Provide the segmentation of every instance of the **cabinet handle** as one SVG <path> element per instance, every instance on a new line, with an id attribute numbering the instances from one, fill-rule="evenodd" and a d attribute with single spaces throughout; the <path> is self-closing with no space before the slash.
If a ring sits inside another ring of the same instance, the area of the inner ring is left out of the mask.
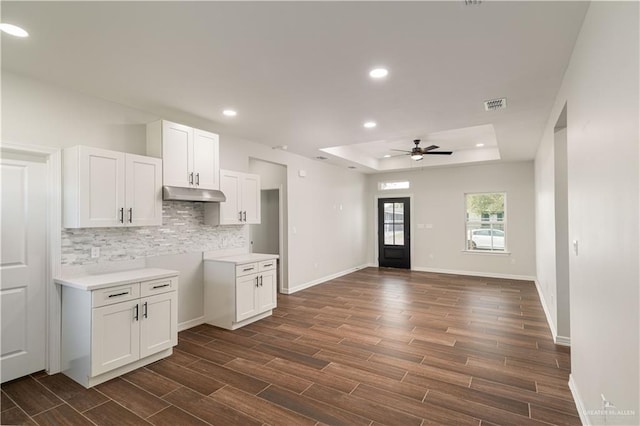
<path id="1" fill-rule="evenodd" d="M 242 219 L 242 213 L 240 210 L 239 215 L 239 220 L 241 223 Z"/>
<path id="2" fill-rule="evenodd" d="M 274 264 L 271 263 L 269 264 L 262 265 L 265 267 L 270 267 Z"/>
<path id="3" fill-rule="evenodd" d="M 199 180 L 199 173 L 196 173 L 196 184 L 198 187 L 200 183 Z"/>
<path id="4" fill-rule="evenodd" d="M 129 294 L 128 290 L 127 292 L 123 292 L 114 294 L 111 294 L 108 296 L 109 298 L 121 296 Z"/>
<path id="5" fill-rule="evenodd" d="M 148 318 L 148 309 L 147 302 L 145 302 L 143 306 L 144 310 L 143 308 L 143 316 L 144 318 Z"/>
<path id="6" fill-rule="evenodd" d="M 120 223 L 124 223 L 124 208 L 121 208 L 120 211 Z"/>
<path id="7" fill-rule="evenodd" d="M 189 184 L 193 185 L 194 181 L 194 175 L 192 171 L 189 175 Z"/>
<path id="8" fill-rule="evenodd" d="M 132 223 L 132 208 L 129 208 L 129 223 Z"/>
<path id="9" fill-rule="evenodd" d="M 134 318 L 137 322 L 139 319 L 139 306 L 137 303 L 134 308 Z"/>
<path id="10" fill-rule="evenodd" d="M 166 284 L 153 286 L 152 289 L 155 289 L 162 288 L 170 286 L 170 284 L 168 283 Z"/>
<path id="11" fill-rule="evenodd" d="M 243 271 L 244 272 L 250 271 L 254 269 L 253 267 L 248 267 L 250 268 L 244 268 Z"/>
<path id="12" fill-rule="evenodd" d="M 260 279 L 260 285 L 262 288 L 263 284 L 263 277 L 261 274 Z"/>
<path id="13" fill-rule="evenodd" d="M 246 212 L 245 210 L 243 213 L 244 218 L 243 219 L 245 223 L 247 221 Z"/>
<path id="14" fill-rule="evenodd" d="M 256 278 L 256 287 L 259 287 L 259 280 L 257 275 Z"/>

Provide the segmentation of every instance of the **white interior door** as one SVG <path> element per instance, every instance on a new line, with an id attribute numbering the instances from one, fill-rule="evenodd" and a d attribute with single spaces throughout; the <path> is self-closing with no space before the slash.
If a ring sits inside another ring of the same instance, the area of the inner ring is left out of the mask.
<path id="1" fill-rule="evenodd" d="M 1 381 L 5 382 L 44 369 L 46 340 L 45 323 L 45 302 L 46 286 L 45 279 L 46 233 L 46 164 L 36 162 L 1 159 L 0 164 L 1 188 L 1 220 L 0 283 L 1 335 L 0 359 Z"/>

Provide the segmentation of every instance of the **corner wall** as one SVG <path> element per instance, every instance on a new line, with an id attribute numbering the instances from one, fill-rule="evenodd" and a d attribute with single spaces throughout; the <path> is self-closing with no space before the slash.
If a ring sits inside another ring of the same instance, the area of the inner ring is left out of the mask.
<path id="1" fill-rule="evenodd" d="M 640 169 L 639 44 L 639 4 L 635 2 L 592 2 L 587 13 L 562 84 L 551 113 L 535 160 L 537 214 L 538 278 L 549 283 L 548 292 L 555 284 L 554 236 L 551 232 L 554 212 L 552 205 L 554 195 L 553 152 L 554 126 L 565 104 L 567 108 L 568 214 L 569 240 L 578 242 L 577 254 L 572 251 L 569 262 L 570 290 L 570 319 L 572 370 L 570 384 L 582 419 L 585 424 L 640 424 L 640 329 L 639 216 Z M 602 395 L 616 407 L 603 410 Z"/>

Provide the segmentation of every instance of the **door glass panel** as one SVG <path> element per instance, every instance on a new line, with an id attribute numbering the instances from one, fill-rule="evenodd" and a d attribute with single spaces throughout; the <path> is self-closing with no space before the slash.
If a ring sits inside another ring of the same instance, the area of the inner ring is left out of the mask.
<path id="1" fill-rule="evenodd" d="M 384 223 L 393 223 L 394 211 L 394 203 L 384 203 Z"/>
<path id="2" fill-rule="evenodd" d="M 384 227 L 384 244 L 387 245 L 393 245 L 394 243 L 394 235 L 393 224 L 385 224 Z"/>
<path id="3" fill-rule="evenodd" d="M 396 224 L 395 223 L 394 228 L 395 245 L 403 246 L 404 244 L 404 225 L 402 224 Z"/>
<path id="4" fill-rule="evenodd" d="M 397 223 L 403 223 L 404 219 L 404 204 L 402 203 L 394 203 L 394 222 Z"/>

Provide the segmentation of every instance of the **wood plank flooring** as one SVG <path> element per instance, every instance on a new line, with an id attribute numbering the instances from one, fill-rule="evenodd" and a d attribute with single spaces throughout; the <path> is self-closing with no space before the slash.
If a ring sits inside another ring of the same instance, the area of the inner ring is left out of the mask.
<path id="1" fill-rule="evenodd" d="M 278 306 L 273 316 L 232 332 L 205 325 L 181 332 L 173 356 L 88 390 L 60 374 L 49 376 L 41 372 L 2 385 L 2 424 L 79 425 L 266 425 L 540 425 L 544 424 L 575 425 L 581 424 L 567 384 L 570 365 L 569 349 L 554 345 L 533 282 L 403 271 L 390 269 L 368 268 L 297 293 L 278 296 Z"/>

